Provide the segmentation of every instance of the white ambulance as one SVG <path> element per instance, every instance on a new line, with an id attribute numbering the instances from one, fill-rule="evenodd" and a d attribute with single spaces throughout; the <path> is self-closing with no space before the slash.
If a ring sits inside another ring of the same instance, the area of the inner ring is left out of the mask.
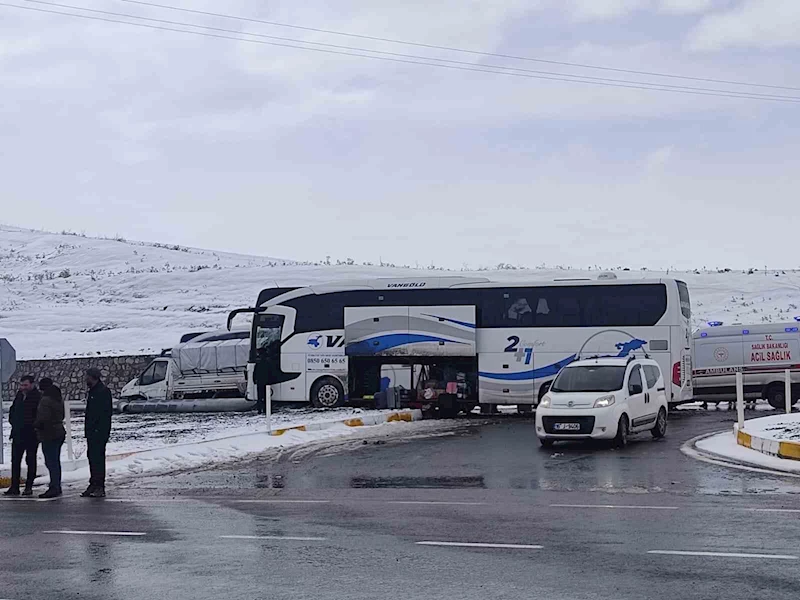
<path id="1" fill-rule="evenodd" d="M 711 322 L 711 326 L 695 331 L 693 335 L 693 372 L 694 399 L 706 401 L 727 401 L 736 399 L 735 384 L 735 372 L 743 372 L 745 399 L 765 399 L 776 409 L 785 408 L 785 370 L 789 369 L 791 373 L 793 404 L 800 396 L 800 322 L 721 326 Z"/>

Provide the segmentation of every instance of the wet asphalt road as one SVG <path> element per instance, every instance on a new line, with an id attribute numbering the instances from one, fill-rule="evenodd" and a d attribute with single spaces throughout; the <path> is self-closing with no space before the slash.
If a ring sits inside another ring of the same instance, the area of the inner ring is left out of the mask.
<path id="1" fill-rule="evenodd" d="M 680 444 L 698 434 L 730 428 L 733 411 L 674 413 L 667 438 L 657 442 L 642 434 L 625 451 L 587 444 L 558 445 L 548 452 L 538 449 L 531 420 L 514 418 L 466 419 L 451 423 L 425 423 L 360 431 L 356 436 L 330 444 L 305 446 L 236 465 L 137 481 L 114 488 L 106 501 L 92 501 L 70 496 L 52 502 L 0 501 L 0 598 L 14 599 L 265 598 L 341 599 L 346 598 L 520 598 L 575 599 L 800 598 L 800 480 L 768 476 L 699 462 L 680 453 Z M 757 556 L 684 555 L 674 553 L 731 553 Z M 448 546 L 440 543 L 494 544 L 498 547 Z"/>

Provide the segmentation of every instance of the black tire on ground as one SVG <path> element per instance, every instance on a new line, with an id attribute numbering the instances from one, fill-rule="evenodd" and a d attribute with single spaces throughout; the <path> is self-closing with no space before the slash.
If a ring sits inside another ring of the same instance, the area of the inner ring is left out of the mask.
<path id="1" fill-rule="evenodd" d="M 319 379 L 312 385 L 311 392 L 311 400 L 314 407 L 319 408 L 336 408 L 344 405 L 345 401 L 343 384 L 337 378 L 327 376 Z"/>
<path id="2" fill-rule="evenodd" d="M 554 444 L 555 440 L 543 438 L 539 438 L 540 445 L 544 448 L 551 448 Z"/>
<path id="3" fill-rule="evenodd" d="M 627 447 L 629 431 L 629 423 L 627 415 L 623 414 L 619 419 L 617 433 L 614 439 L 614 447 L 621 448 Z"/>
<path id="4" fill-rule="evenodd" d="M 531 404 L 520 404 L 518 405 L 517 406 L 517 412 L 520 414 L 524 414 L 529 415 L 533 413 L 533 405 Z"/>
<path id="5" fill-rule="evenodd" d="M 785 409 L 785 389 L 783 383 L 773 383 L 768 386 L 766 393 L 766 398 L 768 402 L 775 410 Z"/>
<path id="6" fill-rule="evenodd" d="M 667 415 L 666 410 L 662 407 L 659 411 L 655 424 L 651 431 L 652 436 L 656 439 L 660 439 L 664 437 L 666 433 L 667 427 Z"/>

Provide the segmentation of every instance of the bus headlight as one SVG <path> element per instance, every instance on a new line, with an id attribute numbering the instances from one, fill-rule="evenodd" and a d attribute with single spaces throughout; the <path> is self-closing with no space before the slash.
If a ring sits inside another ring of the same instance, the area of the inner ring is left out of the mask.
<path id="1" fill-rule="evenodd" d="M 615 395 L 606 395 L 595 400 L 594 404 L 594 408 L 599 408 L 611 406 L 615 403 Z"/>

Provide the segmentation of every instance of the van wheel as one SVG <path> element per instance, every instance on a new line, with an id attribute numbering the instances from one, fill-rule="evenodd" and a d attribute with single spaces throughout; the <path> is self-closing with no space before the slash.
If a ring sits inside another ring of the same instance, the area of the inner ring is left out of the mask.
<path id="1" fill-rule="evenodd" d="M 333 377 L 323 377 L 318 380 L 312 385 L 311 392 L 311 400 L 314 407 L 319 408 L 335 408 L 344 405 L 344 391 L 343 386 L 339 380 Z"/>
<path id="2" fill-rule="evenodd" d="M 775 409 L 778 410 L 785 408 L 785 395 L 784 384 L 772 383 L 767 389 L 766 395 L 768 403 Z"/>
<path id="3" fill-rule="evenodd" d="M 664 437 L 666 433 L 667 427 L 667 415 L 665 409 L 662 407 L 659 411 L 656 421 L 655 426 L 651 430 L 652 437 L 656 439 L 660 439 Z"/>
<path id="4" fill-rule="evenodd" d="M 517 405 L 517 412 L 520 414 L 529 415 L 533 413 L 533 405 L 529 404 L 521 404 Z"/>
<path id="5" fill-rule="evenodd" d="M 618 448 L 623 448 L 627 446 L 629 433 L 629 423 L 627 415 L 623 414 L 619 419 L 617 433 L 614 439 L 614 446 Z"/>
<path id="6" fill-rule="evenodd" d="M 554 444 L 554 440 L 545 438 L 539 438 L 539 441 L 543 449 L 544 448 L 551 448 Z"/>

